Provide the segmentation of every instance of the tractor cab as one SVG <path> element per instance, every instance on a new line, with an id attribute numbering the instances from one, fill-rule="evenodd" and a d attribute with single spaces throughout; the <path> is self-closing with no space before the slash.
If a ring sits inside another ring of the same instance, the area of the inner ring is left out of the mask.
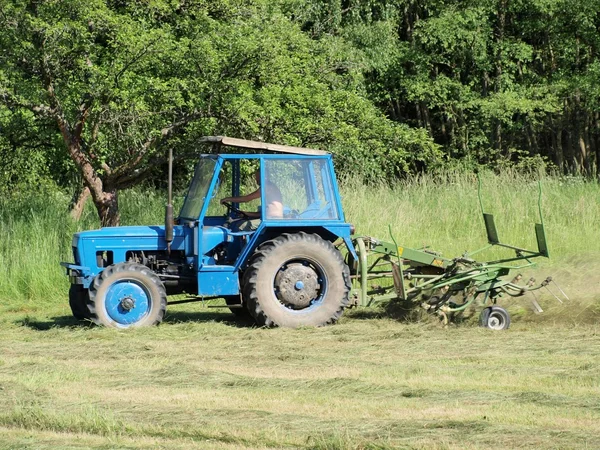
<path id="1" fill-rule="evenodd" d="M 177 221 L 181 225 L 201 228 L 203 236 L 198 264 L 198 268 L 217 265 L 230 265 L 238 269 L 253 248 L 264 239 L 287 230 L 291 231 L 307 229 L 336 238 L 341 234 L 349 236 L 349 226 L 345 222 L 330 154 L 317 150 L 277 145 L 224 137 L 207 137 L 202 140 L 211 145 L 213 153 L 203 154 L 198 163 L 187 195 Z M 256 192 L 256 198 L 243 204 L 238 201 L 222 202 L 223 199 L 236 199 Z"/>
<path id="2" fill-rule="evenodd" d="M 264 186 L 259 200 L 251 204 L 259 218 L 271 221 L 313 219 L 331 221 L 343 221 L 343 214 L 336 187 L 331 155 L 323 151 L 263 143 L 223 137 L 205 137 L 203 141 L 212 143 L 212 153 L 202 155 L 197 167 L 179 218 L 182 222 L 200 220 L 205 225 L 222 225 L 222 219 L 236 220 L 242 216 L 239 203 L 235 202 L 230 206 L 221 205 L 220 200 L 226 197 L 238 197 Z M 283 202 L 283 211 L 279 214 L 268 213 L 269 196 L 275 190 Z M 251 175 L 256 174 L 255 181 Z"/>

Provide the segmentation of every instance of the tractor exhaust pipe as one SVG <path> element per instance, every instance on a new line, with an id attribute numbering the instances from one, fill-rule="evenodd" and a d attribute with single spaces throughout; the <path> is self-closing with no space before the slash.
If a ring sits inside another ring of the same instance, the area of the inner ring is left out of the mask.
<path id="1" fill-rule="evenodd" d="M 172 200 L 172 183 L 173 161 L 172 148 L 169 148 L 168 171 L 168 202 L 166 206 L 165 217 L 165 238 L 167 245 L 167 251 L 170 255 L 171 248 L 171 244 L 173 240 L 173 230 L 174 222 Z"/>

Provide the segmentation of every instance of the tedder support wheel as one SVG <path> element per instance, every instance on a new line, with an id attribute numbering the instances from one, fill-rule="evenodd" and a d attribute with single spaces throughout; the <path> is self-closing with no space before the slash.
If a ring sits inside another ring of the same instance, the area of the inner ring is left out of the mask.
<path id="1" fill-rule="evenodd" d="M 494 330 L 504 330 L 509 328 L 510 324 L 510 316 L 508 312 L 503 308 L 498 306 L 492 306 L 486 308 L 482 310 L 480 317 L 480 326 Z"/>
<path id="2" fill-rule="evenodd" d="M 322 239 L 318 234 L 299 233 L 285 234 L 261 244 L 250 260 L 244 275 L 243 292 L 249 310 L 259 325 L 266 326 L 296 327 L 305 326 L 320 326 L 335 322 L 341 315 L 349 302 L 350 272 L 340 253 L 329 241 Z"/>
<path id="3" fill-rule="evenodd" d="M 90 319 L 90 314 L 88 308 L 89 297 L 88 290 L 81 285 L 71 285 L 69 291 L 69 304 L 73 315 L 77 320 L 81 320 Z"/>
<path id="4" fill-rule="evenodd" d="M 167 301 L 165 288 L 158 276 L 147 267 L 136 263 L 118 263 L 108 267 L 95 278 L 89 289 L 89 305 L 90 317 L 96 324 L 110 327 L 123 328 L 149 326 L 155 325 L 161 322 L 166 311 Z"/>

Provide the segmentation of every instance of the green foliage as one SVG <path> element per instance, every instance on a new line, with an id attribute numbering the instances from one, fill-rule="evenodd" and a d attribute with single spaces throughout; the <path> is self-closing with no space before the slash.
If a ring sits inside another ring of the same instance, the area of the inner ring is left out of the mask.
<path id="1" fill-rule="evenodd" d="M 529 167 L 535 160 L 568 173 L 596 174 L 600 152 L 600 91 L 597 80 L 600 73 L 599 0 L 538 0 L 534 1 L 474 0 L 456 3 L 403 0 L 335 0 L 221 1 L 217 2 L 121 1 L 32 2 L 11 0 L 0 5 L 0 122 L 1 182 L 10 190 L 52 179 L 61 186 L 80 186 L 81 177 L 73 173 L 82 165 L 69 160 L 68 143 L 56 120 L 61 114 L 72 132 L 81 124 L 81 152 L 107 188 L 125 188 L 145 178 L 164 179 L 160 164 L 169 146 L 180 156 L 194 154 L 200 135 L 219 134 L 332 150 L 341 175 L 358 175 L 366 181 L 403 178 L 406 173 L 450 167 L 484 165 L 499 169 L 512 165 Z M 179 172 L 189 171 L 191 164 L 179 163 Z"/>
<path id="2" fill-rule="evenodd" d="M 491 166 L 504 165 L 508 161 L 519 164 L 520 155 L 546 158 L 565 171 L 573 170 L 593 175 L 597 169 L 600 151 L 600 137 L 597 108 L 600 98 L 596 82 L 600 40 L 597 30 L 600 23 L 598 0 L 583 0 L 575 3 L 559 0 L 516 2 L 480 0 L 452 3 L 435 1 L 417 2 L 405 0 L 354 2 L 314 2 L 307 0 L 297 7 L 305 12 L 296 16 L 304 28 L 320 39 L 330 35 L 343 36 L 362 57 L 362 68 L 369 97 L 393 120 L 426 129 L 451 159 L 464 158 Z"/>
<path id="3" fill-rule="evenodd" d="M 439 151 L 426 132 L 393 123 L 368 99 L 363 76 L 365 58 L 349 39 L 334 37 L 316 40 L 302 30 L 300 24 L 290 19 L 286 3 L 279 5 L 264 1 L 207 3 L 175 6 L 169 2 L 111 2 L 82 0 L 70 2 L 45 2 L 28 6 L 26 2 L 11 1 L 2 6 L 0 44 L 6 50 L 0 58 L 0 98 L 4 99 L 9 120 L 28 114 L 24 127 L 36 127 L 58 147 L 62 135 L 63 145 L 78 150 L 103 181 L 104 189 L 126 187 L 149 175 L 170 145 L 178 156 L 195 151 L 199 135 L 220 134 L 336 150 L 343 169 L 365 175 L 381 174 L 391 179 L 419 164 L 434 163 Z M 61 162 L 50 173 L 62 186 L 75 182 L 72 163 Z M 392 30 L 363 27 L 363 40 L 372 43 L 382 42 L 378 35 Z M 68 155 L 44 150 L 38 154 L 48 163 Z M 27 159 L 25 146 L 18 144 L 16 158 Z M 83 163 L 71 155 L 80 171 Z M 65 121 L 67 132 L 60 125 Z M 13 186 L 12 178 L 4 177 Z"/>

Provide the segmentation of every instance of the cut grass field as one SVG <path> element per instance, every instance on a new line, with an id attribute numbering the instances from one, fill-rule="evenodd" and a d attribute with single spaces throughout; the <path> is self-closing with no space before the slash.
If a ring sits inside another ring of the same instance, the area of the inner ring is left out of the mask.
<path id="1" fill-rule="evenodd" d="M 491 332 L 472 325 L 476 318 L 444 328 L 432 318 L 414 322 L 401 319 L 394 308 L 349 310 L 337 325 L 316 329 L 259 329 L 238 321 L 226 310 L 208 308 L 216 304 L 186 304 L 169 307 L 165 322 L 159 327 L 122 332 L 79 324 L 70 317 L 66 293 L 69 284 L 57 262 L 70 259 L 70 236 L 75 230 L 96 227 L 93 209 L 88 208 L 81 223 L 73 223 L 66 214 L 67 199 L 59 195 L 0 202 L 0 373 L 0 448 L 299 448 L 332 449 L 379 448 L 600 448 L 600 315 L 599 256 L 600 186 L 578 180 L 545 179 L 543 210 L 552 258 L 524 276 L 554 276 L 572 300 L 561 305 L 546 293 L 538 298 L 547 312 L 533 316 L 526 299 L 510 304 L 514 324 L 505 332 Z M 427 244 L 450 257 L 485 244 L 474 177 L 462 175 L 440 180 L 425 178 L 391 188 L 368 188 L 349 183 L 342 189 L 347 217 L 362 233 L 388 239 L 388 223 L 400 244 L 417 247 Z M 501 239 L 514 244 L 535 247 L 533 228 L 537 210 L 537 185 L 524 177 L 484 177 L 485 208 L 496 215 Z M 123 223 L 161 223 L 163 199 L 157 194 L 130 192 L 122 197 Z"/>
<path id="2" fill-rule="evenodd" d="M 45 321 L 27 320 L 2 326 L 0 339 L 0 448 L 150 448 L 305 448 L 330 449 L 379 448 L 600 448 L 600 330 L 595 326 L 566 327 L 544 324 L 518 323 L 509 332 L 493 332 L 475 327 L 441 327 L 430 323 L 402 324 L 392 319 L 357 312 L 348 314 L 338 325 L 317 329 L 255 329 L 235 322 L 232 315 L 191 306 L 184 312 L 175 307 L 162 326 L 125 332 L 79 326 L 67 316 Z"/>

